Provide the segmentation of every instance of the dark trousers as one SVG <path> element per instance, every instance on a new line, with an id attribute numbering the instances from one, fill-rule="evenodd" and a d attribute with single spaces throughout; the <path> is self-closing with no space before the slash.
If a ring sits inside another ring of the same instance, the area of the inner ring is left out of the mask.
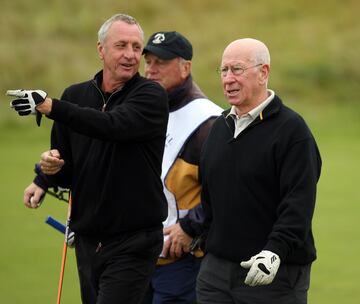
<path id="1" fill-rule="evenodd" d="M 157 266 L 155 271 L 151 278 L 150 285 L 146 293 L 143 304 L 191 304 L 195 303 L 196 297 L 196 293 L 195 289 L 197 276 L 199 271 L 201 259 L 189 254 L 183 258 L 173 263 L 167 264 L 168 265 Z"/>
<path id="2" fill-rule="evenodd" d="M 160 229 L 125 234 L 118 237 L 114 240 L 106 242 L 99 240 L 78 235 L 75 238 L 75 246 L 78 270 L 80 283 L 82 303 L 87 304 L 136 304 L 141 303 L 151 275 L 154 271 L 157 259 L 162 249 L 163 241 L 163 235 L 161 227 Z"/>
<path id="3" fill-rule="evenodd" d="M 239 263 L 231 262 L 217 257 L 211 254 L 207 254 L 203 260 L 201 266 L 197 281 L 197 300 L 199 304 L 307 304 L 307 294 L 309 286 L 311 265 L 297 265 L 281 264 L 274 281 L 270 285 L 250 287 L 250 286 L 243 284 L 248 270 L 241 267 Z"/>

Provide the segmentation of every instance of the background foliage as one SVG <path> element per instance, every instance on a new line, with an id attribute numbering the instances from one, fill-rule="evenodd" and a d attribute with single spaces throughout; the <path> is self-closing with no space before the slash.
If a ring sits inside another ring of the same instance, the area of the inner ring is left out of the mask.
<path id="1" fill-rule="evenodd" d="M 12 88 L 40 88 L 57 98 L 66 86 L 91 78 L 101 66 L 95 50 L 98 27 L 110 16 L 119 12 L 127 13 L 137 18 L 142 25 L 147 37 L 156 30 L 178 30 L 192 41 L 194 48 L 193 76 L 208 96 L 222 106 L 226 106 L 215 70 L 219 64 L 223 49 L 232 40 L 242 37 L 254 37 L 266 42 L 272 54 L 272 68 L 270 86 L 283 98 L 284 102 L 301 113 L 309 124 L 318 142 L 323 158 L 323 171 L 319 186 L 317 205 L 313 225 L 318 251 L 318 259 L 313 267 L 309 304 L 359 303 L 360 295 L 358 274 L 360 270 L 358 259 L 360 255 L 359 232 L 359 157 L 360 107 L 359 103 L 360 75 L 360 22 L 358 17 L 360 2 L 355 0 L 282 1 L 218 0 L 197 1 L 185 0 L 122 1 L 96 0 L 49 1 L 3 0 L 0 22 L 0 93 Z M 0 102 L 0 184 L 1 191 L 0 216 L 0 294 L 2 303 L 55 303 L 62 248 L 62 235 L 42 223 L 49 214 L 63 221 L 66 215 L 66 205 L 49 197 L 39 210 L 28 210 L 22 206 L 22 193 L 33 177 L 33 164 L 47 147 L 51 122 L 45 119 L 41 128 L 36 127 L 33 118 L 19 118 L 8 107 L 9 98 L 1 97 Z M 80 303 L 76 270 L 73 251 L 69 251 L 63 294 L 63 303 Z"/>

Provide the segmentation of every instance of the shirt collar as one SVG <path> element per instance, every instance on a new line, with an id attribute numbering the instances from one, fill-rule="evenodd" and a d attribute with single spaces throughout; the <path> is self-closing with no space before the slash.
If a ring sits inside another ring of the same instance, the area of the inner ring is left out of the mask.
<path id="1" fill-rule="evenodd" d="M 256 107 L 247 113 L 242 116 L 249 116 L 254 120 L 265 108 L 273 99 L 275 95 L 275 94 L 273 90 L 267 89 L 269 96 L 262 102 Z M 237 118 L 238 116 L 236 112 L 236 107 L 233 105 L 230 110 L 231 111 L 227 114 L 226 118 L 230 116 L 234 118 Z"/>

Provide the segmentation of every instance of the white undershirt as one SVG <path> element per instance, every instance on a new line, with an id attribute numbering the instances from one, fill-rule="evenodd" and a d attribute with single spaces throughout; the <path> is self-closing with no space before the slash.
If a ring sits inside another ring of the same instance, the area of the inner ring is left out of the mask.
<path id="1" fill-rule="evenodd" d="M 234 138 L 235 138 L 252 122 L 257 118 L 267 105 L 271 102 L 275 95 L 274 91 L 268 89 L 269 97 L 264 100 L 263 102 L 253 109 L 247 113 L 242 115 L 239 117 L 236 112 L 236 107 L 233 105 L 228 115 L 226 116 L 230 115 L 233 119 L 235 126 L 234 134 Z"/>

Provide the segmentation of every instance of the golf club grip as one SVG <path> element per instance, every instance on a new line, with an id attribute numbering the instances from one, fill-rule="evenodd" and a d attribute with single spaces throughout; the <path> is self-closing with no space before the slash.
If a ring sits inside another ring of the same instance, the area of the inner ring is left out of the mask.
<path id="1" fill-rule="evenodd" d="M 50 216 L 48 216 L 45 221 L 45 223 L 49 224 L 51 226 L 55 229 L 64 234 L 65 234 L 66 228 L 66 226 L 52 217 Z"/>

